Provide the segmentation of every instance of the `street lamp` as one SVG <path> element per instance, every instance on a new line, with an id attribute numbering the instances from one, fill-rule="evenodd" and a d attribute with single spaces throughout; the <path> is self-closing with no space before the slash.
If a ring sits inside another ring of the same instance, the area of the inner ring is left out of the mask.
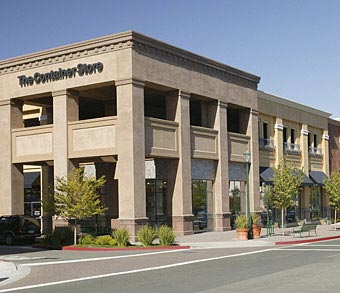
<path id="1" fill-rule="evenodd" d="M 244 157 L 246 165 L 246 192 L 247 202 L 246 200 L 247 206 L 247 213 L 248 231 L 248 239 L 252 239 L 253 238 L 252 231 L 252 224 L 250 210 L 250 204 L 249 185 L 249 167 L 251 158 L 251 154 L 247 149 L 245 153 L 244 152 Z"/>

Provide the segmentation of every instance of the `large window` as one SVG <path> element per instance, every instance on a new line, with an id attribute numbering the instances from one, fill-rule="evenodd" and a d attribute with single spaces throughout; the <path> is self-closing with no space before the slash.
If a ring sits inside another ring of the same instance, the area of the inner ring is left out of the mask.
<path id="1" fill-rule="evenodd" d="M 211 230 L 213 227 L 213 199 L 212 184 L 212 180 L 192 180 L 192 191 L 193 203 L 194 225 L 194 231 Z"/>
<path id="2" fill-rule="evenodd" d="M 231 214 L 231 226 L 234 230 L 235 228 L 235 220 L 237 215 L 241 213 L 244 207 L 242 205 L 245 198 L 244 188 L 245 186 L 244 182 L 240 181 L 229 181 L 229 207 Z"/>

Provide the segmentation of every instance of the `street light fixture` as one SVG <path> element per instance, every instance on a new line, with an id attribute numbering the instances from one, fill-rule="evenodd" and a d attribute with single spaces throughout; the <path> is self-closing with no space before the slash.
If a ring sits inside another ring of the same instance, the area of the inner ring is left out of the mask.
<path id="1" fill-rule="evenodd" d="M 250 210 L 250 204 L 249 185 L 249 167 L 251 159 L 251 154 L 247 149 L 245 153 L 244 152 L 244 157 L 246 165 L 246 192 L 247 202 L 246 200 L 247 206 L 247 213 L 248 231 L 248 239 L 252 239 L 253 238 L 252 231 L 252 224 Z"/>

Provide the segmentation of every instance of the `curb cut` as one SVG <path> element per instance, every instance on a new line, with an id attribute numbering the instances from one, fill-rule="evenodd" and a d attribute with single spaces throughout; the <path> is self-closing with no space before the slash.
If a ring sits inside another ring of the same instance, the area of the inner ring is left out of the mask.
<path id="1" fill-rule="evenodd" d="M 321 241 L 331 240 L 336 239 L 340 239 L 340 236 L 328 236 L 330 237 L 325 237 L 312 239 L 288 241 L 275 242 L 275 245 L 285 245 L 296 244 L 311 243 Z"/>
<path id="2" fill-rule="evenodd" d="M 114 248 L 109 248 L 89 247 L 80 247 L 68 246 L 64 246 L 63 245 L 62 250 L 75 251 L 120 251 L 129 250 L 127 251 L 134 250 L 177 250 L 190 249 L 190 246 L 164 246 L 146 247 L 130 247 L 122 248 L 124 247 L 118 248 L 120 247 Z"/>

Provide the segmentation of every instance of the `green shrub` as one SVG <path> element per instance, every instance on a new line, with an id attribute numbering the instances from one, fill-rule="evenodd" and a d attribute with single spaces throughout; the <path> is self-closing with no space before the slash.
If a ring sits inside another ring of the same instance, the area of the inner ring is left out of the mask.
<path id="1" fill-rule="evenodd" d="M 72 230 L 68 227 L 56 227 L 56 228 L 52 233 L 47 235 L 44 242 L 47 244 L 55 246 L 59 246 L 72 245 L 74 241 L 74 235 Z"/>
<path id="2" fill-rule="evenodd" d="M 96 240 L 96 237 L 93 236 L 89 234 L 85 235 L 84 237 L 80 238 L 79 243 L 79 244 L 84 245 L 91 245 L 95 244 Z"/>
<path id="3" fill-rule="evenodd" d="M 147 225 L 145 226 L 144 226 L 138 231 L 137 236 L 138 240 L 141 242 L 144 247 L 152 245 L 153 242 L 156 238 L 156 229 Z"/>
<path id="4" fill-rule="evenodd" d="M 112 235 L 116 241 L 117 245 L 122 247 L 127 246 L 130 244 L 129 240 L 130 236 L 128 231 L 125 229 L 117 229 L 112 232 Z"/>
<path id="5" fill-rule="evenodd" d="M 165 225 L 162 225 L 158 230 L 158 236 L 160 243 L 160 245 L 167 246 L 169 246 L 173 244 L 175 239 L 175 236 L 172 229 L 169 227 Z"/>
<path id="6" fill-rule="evenodd" d="M 236 218 L 235 222 L 237 230 L 238 229 L 247 229 L 248 227 L 247 220 L 247 216 L 245 215 L 238 215 Z"/>
<path id="7" fill-rule="evenodd" d="M 259 214 L 257 213 L 253 213 L 251 216 L 252 220 L 252 224 L 258 227 L 261 227 L 261 219 Z"/>
<path id="8" fill-rule="evenodd" d="M 108 235 L 103 235 L 105 236 L 100 236 L 96 237 L 95 242 L 96 245 L 103 246 L 115 246 L 117 242 L 112 237 Z"/>

